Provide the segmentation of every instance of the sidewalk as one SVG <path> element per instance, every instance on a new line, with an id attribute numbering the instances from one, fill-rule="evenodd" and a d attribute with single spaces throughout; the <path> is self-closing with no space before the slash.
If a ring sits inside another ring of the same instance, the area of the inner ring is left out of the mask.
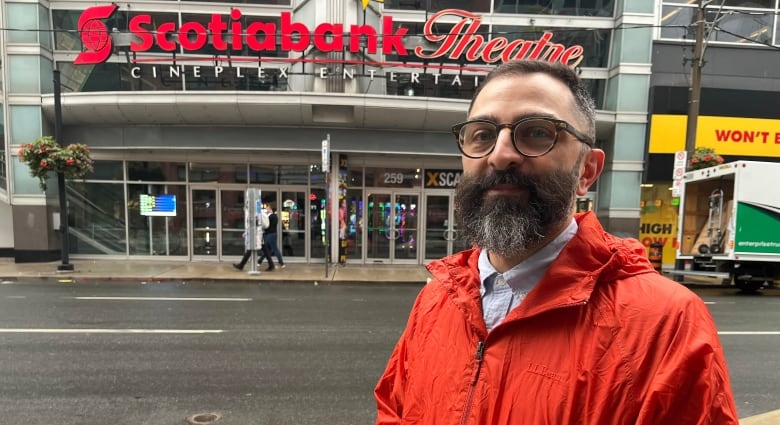
<path id="1" fill-rule="evenodd" d="M 84 282 L 89 281 L 132 281 L 143 282 L 186 281 L 308 283 L 403 283 L 424 284 L 430 276 L 424 266 L 414 265 L 329 265 L 326 277 L 324 264 L 287 264 L 285 268 L 276 267 L 274 271 L 265 271 L 265 264 L 258 267 L 259 274 L 249 274 L 250 264 L 246 265 L 243 271 L 238 271 L 228 262 L 187 262 L 124 260 L 84 260 L 76 259 L 69 262 L 75 267 L 73 271 L 63 272 L 57 271 L 60 261 L 41 263 L 15 263 L 10 259 L 0 259 L 0 281 L 48 280 Z"/>

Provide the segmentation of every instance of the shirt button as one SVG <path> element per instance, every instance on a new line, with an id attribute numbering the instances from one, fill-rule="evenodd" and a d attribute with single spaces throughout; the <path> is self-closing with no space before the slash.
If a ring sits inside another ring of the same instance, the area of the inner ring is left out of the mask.
<path id="1" fill-rule="evenodd" d="M 497 283 L 498 285 L 502 285 L 506 284 L 506 281 L 504 277 L 500 275 L 500 276 L 497 277 Z"/>

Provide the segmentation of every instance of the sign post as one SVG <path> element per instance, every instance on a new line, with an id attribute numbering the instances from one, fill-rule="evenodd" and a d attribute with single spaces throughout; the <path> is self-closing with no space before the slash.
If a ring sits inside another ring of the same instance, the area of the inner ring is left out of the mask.
<path id="1" fill-rule="evenodd" d="M 680 197 L 682 194 L 682 182 L 685 172 L 687 160 L 688 151 L 676 151 L 675 155 L 672 180 L 673 180 L 672 191 L 672 197 Z"/>
<path id="2" fill-rule="evenodd" d="M 253 275 L 261 274 L 257 269 L 257 252 L 261 247 L 263 242 L 262 237 L 262 226 L 258 225 L 261 223 L 262 205 L 261 191 L 257 188 L 247 188 L 245 195 L 245 205 L 244 209 L 245 217 L 245 249 L 251 250 L 251 265 L 248 274 Z"/>
<path id="3" fill-rule="evenodd" d="M 325 223 L 325 246 L 324 248 L 325 256 L 324 260 L 325 264 L 325 278 L 329 277 L 328 276 L 329 249 L 329 240 L 330 238 L 328 230 L 328 217 L 331 215 L 327 214 L 331 205 L 329 201 L 330 197 L 329 171 L 330 165 L 330 134 L 328 133 L 325 140 L 322 140 L 322 169 L 325 174 L 325 187 L 326 193 L 325 200 L 326 198 L 325 208 L 326 214 Z"/>

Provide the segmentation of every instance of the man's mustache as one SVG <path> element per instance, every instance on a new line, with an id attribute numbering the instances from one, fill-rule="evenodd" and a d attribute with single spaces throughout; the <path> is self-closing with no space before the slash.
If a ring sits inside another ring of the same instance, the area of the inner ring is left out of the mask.
<path id="1" fill-rule="evenodd" d="M 532 177 L 527 176 L 516 170 L 500 170 L 486 176 L 479 182 L 479 189 L 483 192 L 488 190 L 497 185 L 509 185 L 529 189 L 533 189 L 537 187 L 537 181 Z"/>

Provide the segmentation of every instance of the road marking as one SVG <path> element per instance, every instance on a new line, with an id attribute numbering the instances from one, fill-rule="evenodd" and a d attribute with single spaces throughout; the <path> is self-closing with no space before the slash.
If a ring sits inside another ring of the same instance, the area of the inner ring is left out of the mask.
<path id="1" fill-rule="evenodd" d="M 169 329 L 106 329 L 94 328 L 72 329 L 34 329 L 12 328 L 0 328 L 0 333 L 59 333 L 64 334 L 87 333 L 93 334 L 97 333 L 110 334 L 195 334 L 204 334 L 223 333 L 224 331 L 220 329 L 207 330 Z"/>
<path id="2" fill-rule="evenodd" d="M 153 301 L 226 301 L 241 302 L 252 301 L 252 298 L 206 298 L 184 297 L 73 297 L 74 299 L 81 300 L 120 300 Z"/>
<path id="3" fill-rule="evenodd" d="M 780 331 L 721 331 L 717 333 L 720 335 L 780 335 Z"/>

